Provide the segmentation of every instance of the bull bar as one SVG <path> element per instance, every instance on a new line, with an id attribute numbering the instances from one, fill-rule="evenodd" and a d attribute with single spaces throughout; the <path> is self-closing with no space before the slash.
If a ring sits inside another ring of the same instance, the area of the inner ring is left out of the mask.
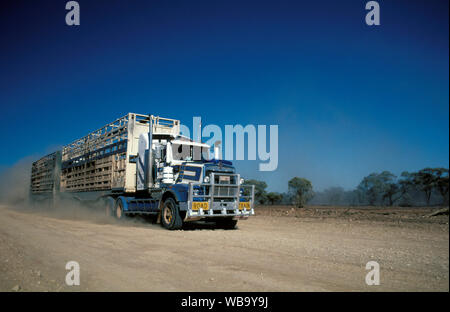
<path id="1" fill-rule="evenodd" d="M 193 182 L 189 183 L 188 193 L 187 210 L 184 221 L 191 221 L 210 218 L 231 217 L 236 220 L 239 219 L 246 219 L 250 216 L 254 215 L 254 200 L 255 186 L 240 184 L 240 174 L 218 173 L 211 173 L 209 183 Z M 216 177 L 221 177 L 228 176 L 230 183 L 216 183 Z M 249 195 L 245 195 L 245 189 L 250 190 Z M 234 179 L 234 183 L 230 182 Z M 195 194 L 196 189 L 198 192 Z"/>

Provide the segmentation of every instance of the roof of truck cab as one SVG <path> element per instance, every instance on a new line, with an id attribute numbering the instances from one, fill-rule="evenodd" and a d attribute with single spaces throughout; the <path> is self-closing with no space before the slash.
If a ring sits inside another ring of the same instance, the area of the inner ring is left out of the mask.
<path id="1" fill-rule="evenodd" d="M 175 140 L 169 141 L 174 144 L 187 144 L 200 147 L 210 148 L 211 146 L 207 144 L 193 141 L 182 140 L 177 139 Z"/>

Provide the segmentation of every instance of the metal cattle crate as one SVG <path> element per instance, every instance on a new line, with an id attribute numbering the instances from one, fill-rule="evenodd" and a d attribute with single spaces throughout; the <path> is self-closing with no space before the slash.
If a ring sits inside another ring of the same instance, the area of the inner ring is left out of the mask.
<path id="1" fill-rule="evenodd" d="M 114 190 L 128 192 L 136 192 L 136 164 L 133 160 L 138 151 L 138 142 L 140 134 L 149 132 L 150 118 L 154 136 L 175 136 L 179 134 L 180 124 L 178 120 L 138 114 L 130 113 L 97 130 L 63 147 L 62 152 L 61 192 L 81 192 Z"/>
<path id="2" fill-rule="evenodd" d="M 61 154 L 60 150 L 43 157 L 35 162 L 32 163 L 31 173 L 30 190 L 31 194 L 35 195 L 39 195 L 52 194 L 59 191 L 60 175 Z"/>

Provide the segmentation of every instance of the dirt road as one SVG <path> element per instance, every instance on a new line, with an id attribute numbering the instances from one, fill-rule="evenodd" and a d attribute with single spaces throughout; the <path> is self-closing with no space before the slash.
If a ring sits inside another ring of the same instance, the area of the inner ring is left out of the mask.
<path id="1" fill-rule="evenodd" d="M 0 206 L 0 291 L 20 290 L 25 291 L 305 291 L 449 291 L 449 243 L 448 222 L 433 224 L 386 222 L 340 218 L 302 218 L 259 216 L 238 223 L 239 230 L 215 230 L 208 227 L 201 227 L 180 231 L 166 231 L 158 225 L 135 220 L 119 223 L 99 217 L 94 219 L 53 216 Z M 65 286 L 66 263 L 72 260 L 79 262 L 81 271 L 81 286 Z M 380 265 L 381 286 L 367 286 L 365 282 L 366 263 L 371 260 L 377 261 Z"/>

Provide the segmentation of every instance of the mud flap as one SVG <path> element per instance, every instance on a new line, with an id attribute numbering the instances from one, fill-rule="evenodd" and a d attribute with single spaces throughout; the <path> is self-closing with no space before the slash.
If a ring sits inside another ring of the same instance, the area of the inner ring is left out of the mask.
<path id="1" fill-rule="evenodd" d="M 158 211 L 159 209 L 156 220 L 156 224 L 161 224 L 161 214 L 162 210 L 163 202 L 161 199 L 159 202 Z"/>

